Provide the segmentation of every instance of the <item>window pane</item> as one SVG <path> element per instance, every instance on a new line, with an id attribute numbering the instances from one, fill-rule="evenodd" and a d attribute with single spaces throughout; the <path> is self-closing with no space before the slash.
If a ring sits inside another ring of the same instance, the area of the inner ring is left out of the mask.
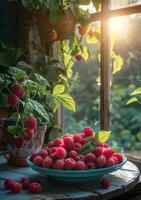
<path id="1" fill-rule="evenodd" d="M 138 15 L 134 15 L 126 17 L 115 18 L 111 22 L 110 26 L 112 30 L 112 35 L 115 31 L 114 44 L 114 52 L 118 57 L 115 56 L 115 54 L 112 55 L 112 68 L 113 70 L 111 92 L 111 124 L 112 136 L 111 140 L 113 145 L 121 146 L 125 149 L 130 150 L 141 150 L 141 115 L 140 108 L 141 110 L 140 104 L 134 103 L 127 105 L 126 104 L 131 97 L 139 97 L 140 101 L 140 95 L 131 96 L 131 93 L 136 89 L 141 86 L 141 43 L 141 37 L 140 39 L 141 31 L 141 14 Z M 120 71 L 120 69 L 122 62 L 123 58 L 123 65 Z"/>
<path id="2" fill-rule="evenodd" d="M 127 6 L 131 6 L 139 4 L 141 4 L 141 0 L 111 0 L 111 5 L 112 9 L 120 8 L 123 7 Z"/>

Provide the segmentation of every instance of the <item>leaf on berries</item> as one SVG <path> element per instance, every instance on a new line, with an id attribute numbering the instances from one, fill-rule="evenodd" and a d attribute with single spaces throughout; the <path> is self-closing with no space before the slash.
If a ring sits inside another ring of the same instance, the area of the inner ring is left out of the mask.
<path id="1" fill-rule="evenodd" d="M 13 126 L 8 126 L 8 132 L 14 135 L 16 134 L 20 136 L 26 136 L 27 135 L 23 128 L 19 126 L 15 126 L 11 125 Z"/>
<path id="2" fill-rule="evenodd" d="M 86 154 L 92 151 L 93 150 L 93 146 L 89 141 L 88 143 L 82 146 L 79 151 L 80 154 Z"/>
<path id="3" fill-rule="evenodd" d="M 115 147 L 111 146 L 111 150 L 112 149 L 117 153 L 123 154 L 124 152 L 123 148 L 119 147 Z"/>
<path id="4" fill-rule="evenodd" d="M 111 132 L 112 131 L 108 131 L 100 130 L 95 136 L 95 140 L 99 141 L 100 142 L 105 142 L 109 139 Z"/>

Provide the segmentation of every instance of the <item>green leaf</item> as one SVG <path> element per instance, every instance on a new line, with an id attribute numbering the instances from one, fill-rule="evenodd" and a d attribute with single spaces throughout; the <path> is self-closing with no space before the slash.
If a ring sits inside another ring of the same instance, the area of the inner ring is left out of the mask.
<path id="1" fill-rule="evenodd" d="M 63 93 L 65 89 L 64 85 L 60 84 L 59 84 L 55 86 L 53 90 L 53 95 L 63 94 L 61 93 Z"/>
<path id="2" fill-rule="evenodd" d="M 37 80 L 39 85 L 49 86 L 47 87 L 51 86 L 50 85 L 48 81 L 42 76 L 40 74 L 36 74 L 35 72 L 35 76 Z"/>
<path id="3" fill-rule="evenodd" d="M 112 149 L 117 153 L 123 154 L 124 152 L 123 148 L 119 147 L 115 147 L 111 146 L 111 150 Z"/>
<path id="4" fill-rule="evenodd" d="M 131 95 L 134 95 L 141 94 L 141 87 L 138 88 L 131 93 Z"/>
<path id="5" fill-rule="evenodd" d="M 69 95 L 67 94 L 61 94 L 63 95 L 58 95 L 58 96 L 60 99 L 63 106 L 70 110 L 74 111 L 75 112 L 76 111 L 76 107 L 74 99 Z"/>
<path id="6" fill-rule="evenodd" d="M 19 126 L 8 126 L 8 132 L 14 135 L 25 136 L 27 135 L 25 131 L 23 130 L 25 129 Z"/>
<path id="7" fill-rule="evenodd" d="M 98 42 L 98 40 L 94 35 L 93 37 L 87 36 L 86 39 L 87 43 L 90 44 L 94 44 Z"/>
<path id="8" fill-rule="evenodd" d="M 76 0 L 76 3 L 82 5 L 89 5 L 90 4 L 90 0 Z"/>
<path id="9" fill-rule="evenodd" d="M 112 131 L 108 131 L 100 130 L 96 135 L 95 137 L 97 141 L 101 142 L 105 142 L 109 139 L 111 132 Z"/>
<path id="10" fill-rule="evenodd" d="M 130 99 L 129 99 L 127 103 L 125 104 L 127 105 L 138 101 L 139 100 L 135 97 L 134 97 Z"/>
<path id="11" fill-rule="evenodd" d="M 89 53 L 87 47 L 83 46 L 82 47 L 82 55 L 85 60 L 87 60 L 89 57 Z"/>
<path id="12" fill-rule="evenodd" d="M 79 151 L 80 154 L 86 154 L 92 151 L 93 149 L 94 148 L 90 142 L 88 142 L 88 143 L 82 146 Z"/>
<path id="13" fill-rule="evenodd" d="M 48 114 L 44 108 L 40 103 L 35 100 L 29 99 L 28 101 L 28 105 L 30 109 L 32 109 L 38 113 L 38 115 L 39 115 L 48 122 L 51 121 L 49 119 L 49 115 Z"/>
<path id="14" fill-rule="evenodd" d="M 118 55 L 113 62 L 113 70 L 112 74 L 114 74 L 119 71 L 121 70 L 123 64 L 123 60 L 121 56 Z"/>
<path id="15" fill-rule="evenodd" d="M 93 3 L 97 11 L 99 11 L 101 7 L 101 0 L 92 0 Z"/>

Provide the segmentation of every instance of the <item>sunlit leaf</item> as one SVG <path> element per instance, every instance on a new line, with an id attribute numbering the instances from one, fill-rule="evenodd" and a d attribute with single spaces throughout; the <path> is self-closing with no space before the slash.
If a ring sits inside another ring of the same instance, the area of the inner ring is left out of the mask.
<path id="1" fill-rule="evenodd" d="M 61 100 L 62 105 L 68 109 L 74 111 L 75 112 L 76 111 L 76 107 L 74 99 L 69 95 L 67 94 L 62 94 L 58 96 Z"/>
<path id="2" fill-rule="evenodd" d="M 118 55 L 114 61 L 113 62 L 113 72 L 112 73 L 114 74 L 119 71 L 121 70 L 123 63 L 123 58 L 122 57 Z"/>
<path id="3" fill-rule="evenodd" d="M 135 97 L 134 97 L 130 99 L 129 99 L 127 103 L 125 104 L 127 105 L 138 101 L 139 100 Z"/>
<path id="4" fill-rule="evenodd" d="M 141 94 L 141 87 L 138 88 L 131 93 L 131 95 L 134 95 Z"/>
<path id="5" fill-rule="evenodd" d="M 85 60 L 87 60 L 89 57 L 89 53 L 87 47 L 83 46 L 82 51 L 82 55 Z"/>
<path id="6" fill-rule="evenodd" d="M 112 131 L 107 131 L 101 130 L 95 135 L 97 136 L 95 136 L 97 141 L 101 142 L 105 142 L 109 139 L 111 132 Z"/>
<path id="7" fill-rule="evenodd" d="M 65 89 L 64 85 L 60 84 L 59 84 L 55 86 L 53 90 L 53 95 L 55 95 L 63 93 Z"/>
<path id="8" fill-rule="evenodd" d="M 94 36 L 92 37 L 88 36 L 87 35 L 86 40 L 88 44 L 94 44 L 98 42 L 97 38 Z"/>
<path id="9" fill-rule="evenodd" d="M 93 3 L 97 11 L 99 11 L 101 7 L 101 0 L 92 0 Z"/>

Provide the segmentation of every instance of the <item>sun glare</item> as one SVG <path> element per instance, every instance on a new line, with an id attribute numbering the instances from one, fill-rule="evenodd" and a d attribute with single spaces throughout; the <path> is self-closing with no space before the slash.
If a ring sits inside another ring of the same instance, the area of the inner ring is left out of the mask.
<path id="1" fill-rule="evenodd" d="M 123 33 L 124 32 L 125 34 L 127 27 L 127 25 L 124 18 L 114 18 L 110 19 L 110 20 L 109 24 L 111 32 L 113 32 L 117 34 Z"/>

